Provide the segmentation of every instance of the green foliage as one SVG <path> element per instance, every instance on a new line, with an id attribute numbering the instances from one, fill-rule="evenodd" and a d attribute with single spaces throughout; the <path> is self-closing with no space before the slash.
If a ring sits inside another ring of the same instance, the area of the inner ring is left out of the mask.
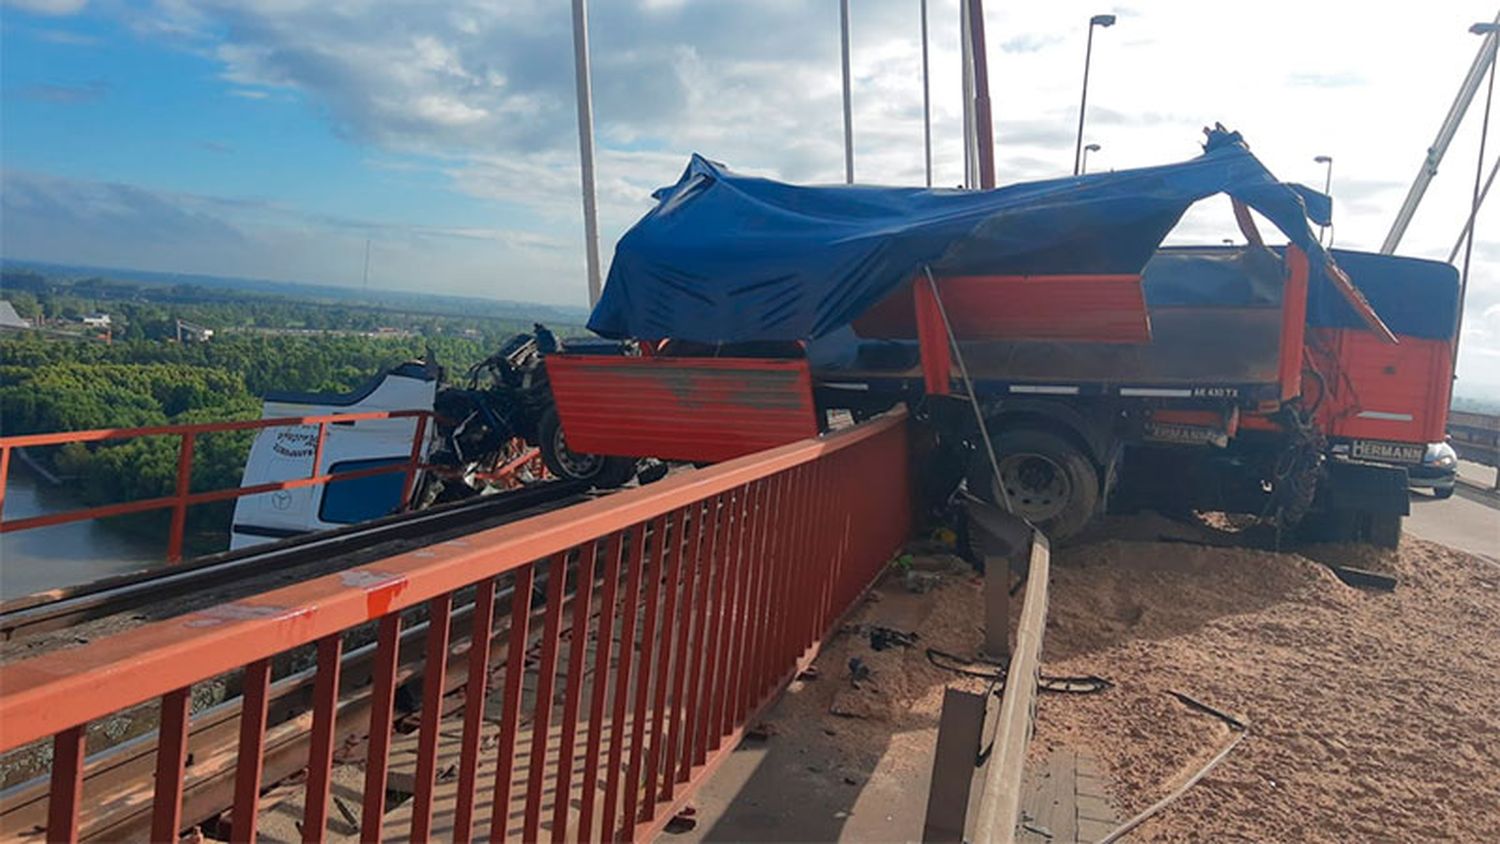
<path id="1" fill-rule="evenodd" d="M 270 296 L 234 297 L 190 286 L 148 287 L 103 279 L 61 280 L 29 271 L 6 270 L 0 281 L 20 314 L 39 313 L 48 320 L 73 319 L 96 310 L 110 313 L 116 324 L 113 344 L 34 332 L 0 338 L 0 432 L 6 435 L 252 419 L 261 414 L 261 397 L 270 392 L 344 392 L 358 388 L 385 368 L 431 354 L 455 380 L 516 332 L 530 330 L 530 323 L 458 315 L 399 313 L 375 307 L 309 302 Z M 167 496 L 176 490 L 179 438 L 158 436 L 55 447 L 40 455 L 73 481 L 83 502 L 93 505 Z M 196 492 L 238 486 L 254 431 L 209 433 L 196 439 L 191 487 Z M 226 532 L 233 502 L 193 507 L 189 527 L 203 531 Z M 215 337 L 207 343 L 176 343 L 176 322 L 180 319 L 215 330 Z M 117 519 L 135 530 L 162 530 L 169 516 L 164 511 Z M 577 332 L 572 326 L 555 326 L 561 336 Z"/>
<path id="2" fill-rule="evenodd" d="M 7 293 L 6 298 L 11 302 L 18 316 L 28 320 L 33 319 L 41 313 L 41 306 L 36 296 L 27 292 Z"/>

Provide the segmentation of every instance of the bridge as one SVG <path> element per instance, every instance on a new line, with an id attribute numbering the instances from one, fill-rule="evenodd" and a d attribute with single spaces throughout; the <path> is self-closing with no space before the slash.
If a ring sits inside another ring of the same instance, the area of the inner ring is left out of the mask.
<path id="1" fill-rule="evenodd" d="M 125 627 L 30 656 L 25 647 L 8 651 L 0 672 L 0 750 L 9 773 L 0 800 L 0 836 L 28 840 L 175 840 L 184 831 L 207 823 L 230 841 L 256 841 L 268 805 L 299 806 L 302 840 L 328 840 L 332 815 L 358 826 L 360 840 L 649 840 L 659 833 L 803 668 L 905 545 L 912 527 L 914 460 L 904 411 L 844 429 L 594 499 L 572 487 L 510 499 L 395 517 L 332 536 L 170 566 L 95 589 L 66 590 L 0 607 L 7 638 L 44 631 L 63 637 L 185 581 L 188 611 L 137 609 Z M 943 805 L 978 829 L 977 840 L 1010 841 L 1018 826 L 1020 772 L 1029 735 L 1046 602 L 1046 543 L 1038 536 L 1017 560 L 1042 574 L 1025 599 L 993 753 L 972 799 Z M 191 491 L 192 438 L 205 432 L 185 426 L 58 435 L 94 440 L 135 436 L 179 437 L 183 456 L 177 495 L 103 509 L 103 515 L 162 508 L 173 513 L 169 554 L 179 557 L 185 510 L 245 491 Z M 986 621 L 1005 652 L 1008 604 L 1000 601 Z M 101 515 L 96 509 L 23 524 L 0 522 L 3 532 Z M 258 574 L 264 587 L 217 599 L 227 581 Z M 957 778 L 971 780 L 978 749 L 959 742 Z M 332 424 L 332 417 L 231 424 L 252 427 Z M 13 451 L 36 441 L 0 439 L 0 474 Z M 415 446 L 410 461 L 390 467 L 411 477 L 420 467 Z M 932 838 L 949 838 L 954 819 L 939 817 Z M 1007 593 L 1004 560 L 996 560 L 997 596 Z M 288 484 L 328 483 L 340 477 L 314 475 Z"/>
<path id="2" fill-rule="evenodd" d="M 1448 431 L 1451 443 L 1460 458 L 1489 466 L 1500 467 L 1500 415 L 1451 410 L 1448 417 Z M 1495 489 L 1500 491 L 1500 472 L 1496 472 Z"/>

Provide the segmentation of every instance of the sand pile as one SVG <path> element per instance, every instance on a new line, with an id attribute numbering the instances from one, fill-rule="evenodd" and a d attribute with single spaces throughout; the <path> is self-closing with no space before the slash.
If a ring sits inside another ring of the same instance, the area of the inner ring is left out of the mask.
<path id="1" fill-rule="evenodd" d="M 1166 692 L 1179 690 L 1250 721 L 1251 736 L 1209 777 L 1135 835 L 1138 840 L 1500 840 L 1500 569 L 1481 560 L 1434 544 L 1408 539 L 1397 553 L 1327 545 L 1284 554 L 1155 542 L 1108 540 L 1055 552 L 1044 674 L 1098 674 L 1116 681 L 1117 688 L 1096 696 L 1041 696 L 1034 755 L 1058 745 L 1092 752 L 1114 778 L 1115 796 L 1126 816 L 1155 801 L 1214 752 L 1228 729 L 1221 722 L 1189 710 Z M 1395 593 L 1364 592 L 1346 586 L 1312 558 L 1393 573 L 1401 579 Z"/>
<path id="2" fill-rule="evenodd" d="M 1232 524 L 1183 524 L 1147 516 L 1106 522 L 1090 541 L 1055 551 L 1042 673 L 1047 676 L 1101 675 L 1117 685 L 1091 695 L 1040 694 L 1030 761 L 1038 764 L 1060 747 L 1092 756 L 1107 775 L 1120 817 L 1129 817 L 1166 794 L 1224 745 L 1230 727 L 1185 705 L 1168 692 L 1179 691 L 1250 722 L 1250 733 L 1216 770 L 1129 838 L 1134 841 L 1500 841 L 1500 567 L 1440 546 L 1409 539 L 1396 553 L 1344 546 L 1313 546 L 1292 554 L 1184 543 L 1246 540 Z M 768 738 L 747 743 L 762 757 L 751 774 L 712 780 L 701 798 L 718 808 L 705 815 L 702 835 L 727 840 L 912 840 L 919 834 L 943 689 L 950 684 L 986 685 L 931 665 L 926 647 L 971 657 L 982 642 L 982 581 L 952 560 L 918 553 L 913 565 L 942 575 L 932 592 L 913 594 L 898 575 L 887 578 L 823 649 L 817 680 L 797 681 L 765 719 Z M 1388 572 L 1400 578 L 1394 593 L 1362 591 L 1338 581 L 1324 562 Z M 920 635 L 912 648 L 871 649 L 869 631 L 877 625 Z M 855 686 L 848 665 L 853 658 L 870 672 Z"/>

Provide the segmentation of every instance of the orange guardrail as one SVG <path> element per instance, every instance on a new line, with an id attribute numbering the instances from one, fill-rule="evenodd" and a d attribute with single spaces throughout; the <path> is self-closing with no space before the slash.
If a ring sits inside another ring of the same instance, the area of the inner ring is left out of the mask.
<path id="1" fill-rule="evenodd" d="M 45 838 L 79 839 L 89 724 L 160 700 L 151 840 L 175 840 L 184 825 L 183 783 L 219 763 L 234 767 L 233 840 L 255 840 L 271 691 L 292 665 L 316 665 L 311 712 L 301 836 L 310 842 L 325 839 L 335 749 L 364 746 L 360 840 L 505 839 L 651 839 L 734 748 L 744 729 L 798 671 L 904 542 L 911 526 L 906 416 L 897 414 L 371 563 L 0 667 L 0 753 L 47 740 L 53 745 Z M 399 664 L 403 625 L 426 625 L 411 801 L 386 814 L 397 688 L 412 677 Z M 242 691 L 237 754 L 189 763 L 192 685 L 218 677 L 237 677 Z M 339 675 L 342 652 L 374 642 L 370 682 Z M 368 695 L 369 713 L 351 733 L 339 726 L 354 693 Z M 456 658 L 463 712 L 444 706 L 449 665 Z M 87 807 L 111 802 L 111 795 L 90 792 Z M 486 713 L 492 686 L 499 697 L 498 715 Z"/>
<path id="2" fill-rule="evenodd" d="M 74 522 L 171 508 L 172 516 L 166 561 L 173 564 L 181 560 L 187 509 L 192 506 L 251 495 L 398 472 L 407 474 L 401 500 L 409 503 L 416 474 L 421 468 L 421 447 L 432 412 L 423 410 L 365 412 L 211 423 L 107 429 L 0 437 L 0 515 L 2 510 L 13 449 L 156 436 L 175 436 L 180 438 L 176 487 L 172 495 L 10 520 L 0 519 L 0 534 Z M 317 424 L 318 430 L 310 472 L 305 478 L 193 493 L 190 488 L 195 439 L 201 434 Z M 408 462 L 341 473 L 319 473 L 328 425 L 401 418 L 417 419 Z"/>

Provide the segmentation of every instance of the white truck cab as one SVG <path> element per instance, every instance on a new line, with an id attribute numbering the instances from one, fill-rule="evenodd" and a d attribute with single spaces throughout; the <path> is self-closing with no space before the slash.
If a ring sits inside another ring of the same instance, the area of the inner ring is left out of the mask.
<path id="1" fill-rule="evenodd" d="M 387 515 L 403 509 L 406 472 L 393 472 L 247 496 L 238 499 L 232 523 L 230 547 L 231 551 L 285 538 L 348 525 Z M 410 362 L 388 370 L 352 393 L 275 393 L 265 396 L 262 418 L 302 417 L 382 411 L 432 410 L 441 370 L 433 364 Z M 344 473 L 409 461 L 418 418 L 401 418 L 329 423 L 318 474 Z M 262 429 L 253 444 L 242 477 L 241 488 L 311 476 L 318 435 L 317 424 Z M 425 459 L 429 442 L 421 443 L 419 455 Z"/>

